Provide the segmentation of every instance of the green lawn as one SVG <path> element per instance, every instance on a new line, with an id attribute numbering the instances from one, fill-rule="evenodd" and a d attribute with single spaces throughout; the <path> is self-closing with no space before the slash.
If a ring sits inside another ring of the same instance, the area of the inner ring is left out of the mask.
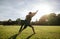
<path id="1" fill-rule="evenodd" d="M 33 32 L 32 32 L 32 29 L 30 27 L 28 27 L 17 37 L 17 39 L 25 39 L 28 38 L 30 35 L 31 37 L 29 39 L 60 39 L 60 26 L 34 26 L 36 32 L 36 34 L 32 35 Z M 15 25 L 15 26 L 10 25 L 10 26 L 3 26 L 3 25 L 0 25 L 0 39 L 8 39 L 10 37 L 18 33 L 20 26 Z M 31 35 L 32 35 L 32 36 Z"/>

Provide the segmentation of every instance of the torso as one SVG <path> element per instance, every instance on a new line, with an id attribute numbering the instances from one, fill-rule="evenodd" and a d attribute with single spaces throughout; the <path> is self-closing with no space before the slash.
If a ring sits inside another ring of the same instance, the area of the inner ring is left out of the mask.
<path id="1" fill-rule="evenodd" d="M 32 17 L 31 15 L 27 15 L 26 18 L 27 21 L 31 21 Z"/>

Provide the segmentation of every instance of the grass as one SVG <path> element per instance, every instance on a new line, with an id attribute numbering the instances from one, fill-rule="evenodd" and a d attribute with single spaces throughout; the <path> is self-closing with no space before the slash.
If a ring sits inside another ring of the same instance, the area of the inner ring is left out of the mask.
<path id="1" fill-rule="evenodd" d="M 24 30 L 16 39 L 25 39 L 29 37 L 30 36 L 32 36 L 28 39 L 60 39 L 60 26 L 34 26 L 36 34 L 32 35 L 32 33 L 33 33 L 31 28 L 29 27 Z M 20 26 L 15 25 L 13 26 L 14 25 L 6 26 L 0 25 L 0 39 L 7 39 L 13 35 L 18 33 Z"/>

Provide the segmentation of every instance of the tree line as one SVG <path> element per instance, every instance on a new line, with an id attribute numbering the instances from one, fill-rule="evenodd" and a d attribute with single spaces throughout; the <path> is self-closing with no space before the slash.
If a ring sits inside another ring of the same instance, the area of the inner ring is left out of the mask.
<path id="1" fill-rule="evenodd" d="M 52 14 L 44 15 L 39 19 L 39 21 L 36 20 L 35 22 L 31 22 L 32 25 L 60 25 L 60 14 L 50 13 Z M 0 21 L 0 25 L 20 25 L 20 20 L 22 19 L 18 18 L 14 21 L 13 21 L 10 19 L 6 21 Z"/>
<path id="2" fill-rule="evenodd" d="M 19 18 L 17 19 L 15 20 L 17 21 L 11 21 L 13 20 L 9 19 L 6 21 L 0 21 L 0 25 L 20 25 L 20 18 Z"/>
<path id="3" fill-rule="evenodd" d="M 52 14 L 44 15 L 38 20 L 40 21 L 32 22 L 33 24 L 44 25 L 60 25 L 60 14 L 50 13 Z"/>

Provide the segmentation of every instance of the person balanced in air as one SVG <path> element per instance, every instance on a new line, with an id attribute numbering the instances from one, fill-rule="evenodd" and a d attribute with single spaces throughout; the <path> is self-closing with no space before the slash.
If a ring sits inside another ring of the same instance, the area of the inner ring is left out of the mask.
<path id="1" fill-rule="evenodd" d="M 28 16 L 27 14 L 26 16 L 26 20 L 25 18 L 24 23 L 25 24 L 21 25 L 21 27 L 18 34 L 19 35 L 23 30 L 27 28 L 27 26 L 31 27 L 33 31 L 34 35 L 35 33 L 34 27 L 30 24 L 32 23 L 30 23 L 32 18 L 38 11 L 38 10 L 35 12 L 29 12 Z"/>

